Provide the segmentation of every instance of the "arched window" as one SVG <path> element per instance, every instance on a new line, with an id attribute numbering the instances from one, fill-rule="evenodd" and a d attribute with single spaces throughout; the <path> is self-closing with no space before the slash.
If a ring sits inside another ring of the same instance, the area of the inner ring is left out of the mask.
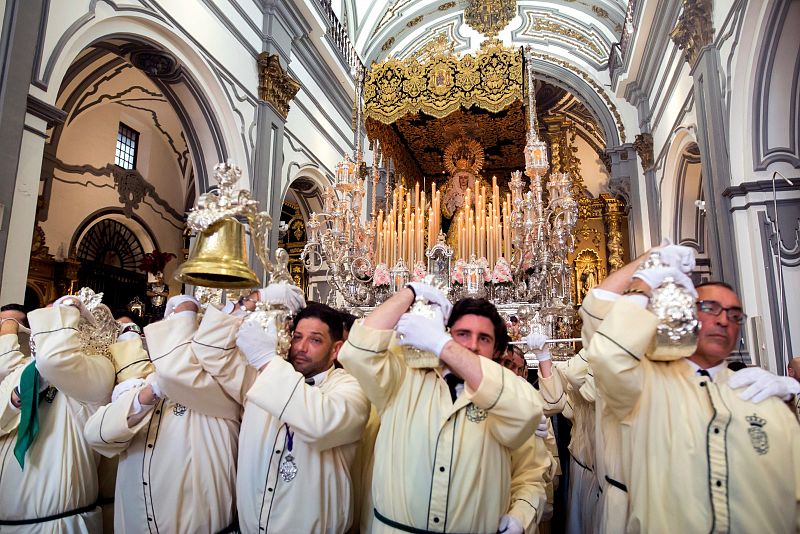
<path id="1" fill-rule="evenodd" d="M 106 218 L 100 221 L 91 227 L 81 241 L 77 253 L 79 259 L 125 270 L 137 271 L 139 262 L 143 259 L 144 252 L 138 239 L 130 229 L 116 220 Z"/>
<path id="2" fill-rule="evenodd" d="M 111 308 L 124 308 L 135 296 L 145 299 L 147 284 L 146 275 L 139 270 L 138 266 L 144 255 L 142 245 L 134 233 L 125 225 L 113 219 L 105 218 L 94 224 L 81 239 L 76 253 L 82 263 L 78 275 L 79 287 L 90 287 L 95 291 L 104 293 L 103 302 Z"/>

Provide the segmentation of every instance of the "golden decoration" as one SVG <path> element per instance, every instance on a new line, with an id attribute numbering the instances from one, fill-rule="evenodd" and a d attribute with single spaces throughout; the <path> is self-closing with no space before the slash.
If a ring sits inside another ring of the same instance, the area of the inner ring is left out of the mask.
<path id="1" fill-rule="evenodd" d="M 456 2 L 455 1 L 451 1 L 443 4 L 439 5 L 437 9 L 440 11 L 445 11 L 452 8 L 456 6 Z"/>
<path id="2" fill-rule="evenodd" d="M 460 138 L 450 143 L 445 150 L 444 157 L 444 165 L 448 173 L 452 175 L 460 171 L 468 171 L 475 175 L 479 173 L 483 166 L 484 160 L 484 151 L 480 144 L 473 139 L 465 138 Z"/>
<path id="3" fill-rule="evenodd" d="M 625 264 L 624 257 L 623 238 L 620 226 L 620 219 L 622 218 L 623 206 L 621 200 L 608 196 L 603 196 L 603 199 L 606 204 L 606 210 L 607 236 L 608 262 L 610 266 L 610 273 L 619 269 Z"/>
<path id="4" fill-rule="evenodd" d="M 396 14 L 409 5 L 418 0 L 396 0 L 394 4 L 389 7 L 384 13 L 370 36 L 373 37 L 377 35 L 384 27 L 388 22 L 396 16 Z"/>
<path id="5" fill-rule="evenodd" d="M 381 50 L 384 52 L 388 51 L 394 44 L 395 42 L 395 37 L 391 37 L 382 45 Z"/>
<path id="6" fill-rule="evenodd" d="M 464 21 L 471 27 L 477 31 L 489 37 L 495 36 L 512 21 L 515 15 L 516 7 L 516 0 L 468 0 L 468 4 L 464 11 Z"/>
<path id="7" fill-rule="evenodd" d="M 595 5 L 593 6 L 592 7 L 592 11 L 597 15 L 602 18 L 608 18 L 608 12 L 604 9 L 596 5 Z"/>
<path id="8" fill-rule="evenodd" d="M 573 282 L 575 287 L 576 299 L 576 304 L 580 305 L 585 297 L 592 288 L 597 286 L 607 276 L 599 253 L 593 249 L 588 248 L 580 251 L 575 258 L 574 267 L 575 278 Z"/>
<path id="9" fill-rule="evenodd" d="M 38 221 L 34 228 L 31 250 L 31 257 L 47 259 L 52 257 L 49 253 L 49 249 L 46 245 L 46 236 Z"/>
<path id="10" fill-rule="evenodd" d="M 402 60 L 391 58 L 382 63 L 374 65 L 366 77 L 364 90 L 365 106 L 365 118 L 389 124 L 410 113 L 423 112 L 438 118 L 444 117 L 462 107 L 468 108 L 475 106 L 494 112 L 500 111 L 516 100 L 522 100 L 522 57 L 519 49 L 506 49 L 494 41 L 483 46 L 475 56 L 468 54 L 459 59 L 450 51 L 437 52 L 423 62 L 414 59 Z"/>
<path id="11" fill-rule="evenodd" d="M 283 118 L 287 118 L 289 110 L 289 104 L 301 87 L 300 83 L 289 75 L 281 66 L 279 58 L 276 54 L 270 54 L 263 52 L 257 57 L 257 64 L 259 75 L 259 86 L 258 91 L 259 99 L 270 103 Z"/>
<path id="12" fill-rule="evenodd" d="M 683 10 L 679 17 L 676 25 L 670 35 L 675 44 L 684 52 L 684 58 L 690 66 L 694 66 L 702 49 L 713 41 L 714 33 L 712 15 L 713 9 L 711 0 L 683 0 Z"/>
<path id="13" fill-rule="evenodd" d="M 581 32 L 564 24 L 543 18 L 536 18 L 533 22 L 532 29 L 536 32 L 547 32 L 559 35 L 572 40 L 577 41 L 586 47 L 594 53 L 596 58 L 603 59 L 608 55 L 594 42 Z"/>
<path id="14" fill-rule="evenodd" d="M 654 163 L 653 138 L 650 133 L 643 133 L 641 134 L 637 134 L 635 138 L 634 147 L 641 161 L 642 167 L 645 171 L 653 167 Z"/>
<path id="15" fill-rule="evenodd" d="M 419 24 L 423 19 L 423 16 L 420 15 L 415 17 L 406 23 L 406 27 L 412 28 Z"/>

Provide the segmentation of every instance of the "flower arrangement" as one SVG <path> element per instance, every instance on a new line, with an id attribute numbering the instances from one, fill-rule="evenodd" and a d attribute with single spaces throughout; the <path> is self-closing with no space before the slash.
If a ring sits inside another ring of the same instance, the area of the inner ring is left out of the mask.
<path id="1" fill-rule="evenodd" d="M 175 254 L 167 252 L 162 252 L 155 250 L 152 252 L 144 254 L 143 258 L 137 268 L 156 277 L 159 273 L 163 273 L 165 267 L 168 262 L 177 257 Z"/>
<path id="2" fill-rule="evenodd" d="M 451 275 L 451 284 L 458 286 L 463 286 L 465 282 L 465 267 L 466 263 L 461 257 L 456 262 Z"/>
<path id="3" fill-rule="evenodd" d="M 491 283 L 493 278 L 493 274 L 488 261 L 486 257 L 480 257 L 476 262 L 479 266 L 483 268 L 484 283 Z"/>
<path id="4" fill-rule="evenodd" d="M 425 266 L 422 261 L 417 261 L 413 269 L 411 280 L 414 282 L 423 282 L 427 275 L 427 271 Z"/>
<path id="5" fill-rule="evenodd" d="M 492 274 L 492 282 L 496 285 L 510 285 L 513 281 L 513 279 L 509 264 L 504 257 L 500 257 L 497 261 Z"/>
<path id="6" fill-rule="evenodd" d="M 388 287 L 390 284 L 390 275 L 388 267 L 385 263 L 379 263 L 375 268 L 373 276 L 373 286 L 378 287 Z"/>

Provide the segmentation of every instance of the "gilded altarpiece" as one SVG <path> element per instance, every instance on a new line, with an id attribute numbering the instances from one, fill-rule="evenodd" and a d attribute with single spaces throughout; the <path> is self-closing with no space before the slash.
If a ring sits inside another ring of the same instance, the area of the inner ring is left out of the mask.
<path id="1" fill-rule="evenodd" d="M 46 245 L 46 237 L 41 227 L 38 223 L 34 229 L 27 282 L 27 286 L 33 290 L 39 300 L 38 306 L 43 306 L 61 296 L 75 291 L 78 278 L 79 260 L 72 258 L 66 258 L 62 261 L 57 261 L 53 255 L 49 253 L 49 249 Z"/>
<path id="2" fill-rule="evenodd" d="M 579 220 L 575 229 L 575 252 L 568 258 L 574 267 L 573 280 L 573 297 L 576 304 L 580 304 L 590 289 L 604 280 L 610 272 L 617 270 L 629 261 L 627 250 L 628 221 L 623 201 L 604 192 L 597 198 L 582 196 L 579 200 Z"/>
<path id="3" fill-rule="evenodd" d="M 307 241 L 306 226 L 299 208 L 296 204 L 286 202 L 288 203 L 284 203 L 281 220 L 286 223 L 286 232 L 281 234 L 279 241 L 279 247 L 284 248 L 289 254 L 288 270 L 295 284 L 305 292 L 308 284 L 308 275 L 300 256 Z"/>

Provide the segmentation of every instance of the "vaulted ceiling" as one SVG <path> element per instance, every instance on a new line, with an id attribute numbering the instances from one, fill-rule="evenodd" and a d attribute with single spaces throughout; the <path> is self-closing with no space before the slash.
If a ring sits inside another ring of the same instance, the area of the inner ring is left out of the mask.
<path id="1" fill-rule="evenodd" d="M 508 45 L 532 44 L 537 51 L 546 52 L 570 62 L 598 71 L 605 69 L 612 44 L 621 39 L 628 1 L 622 0 L 492 0 L 498 5 L 508 5 L 515 15 L 498 36 Z M 465 22 L 465 10 L 473 0 L 340 0 L 340 19 L 347 21 L 349 33 L 366 64 L 384 59 L 390 55 L 402 57 L 413 55 L 430 40 L 444 32 L 454 44 L 456 51 L 476 50 L 485 37 Z M 488 0 L 475 0 L 487 5 Z"/>

